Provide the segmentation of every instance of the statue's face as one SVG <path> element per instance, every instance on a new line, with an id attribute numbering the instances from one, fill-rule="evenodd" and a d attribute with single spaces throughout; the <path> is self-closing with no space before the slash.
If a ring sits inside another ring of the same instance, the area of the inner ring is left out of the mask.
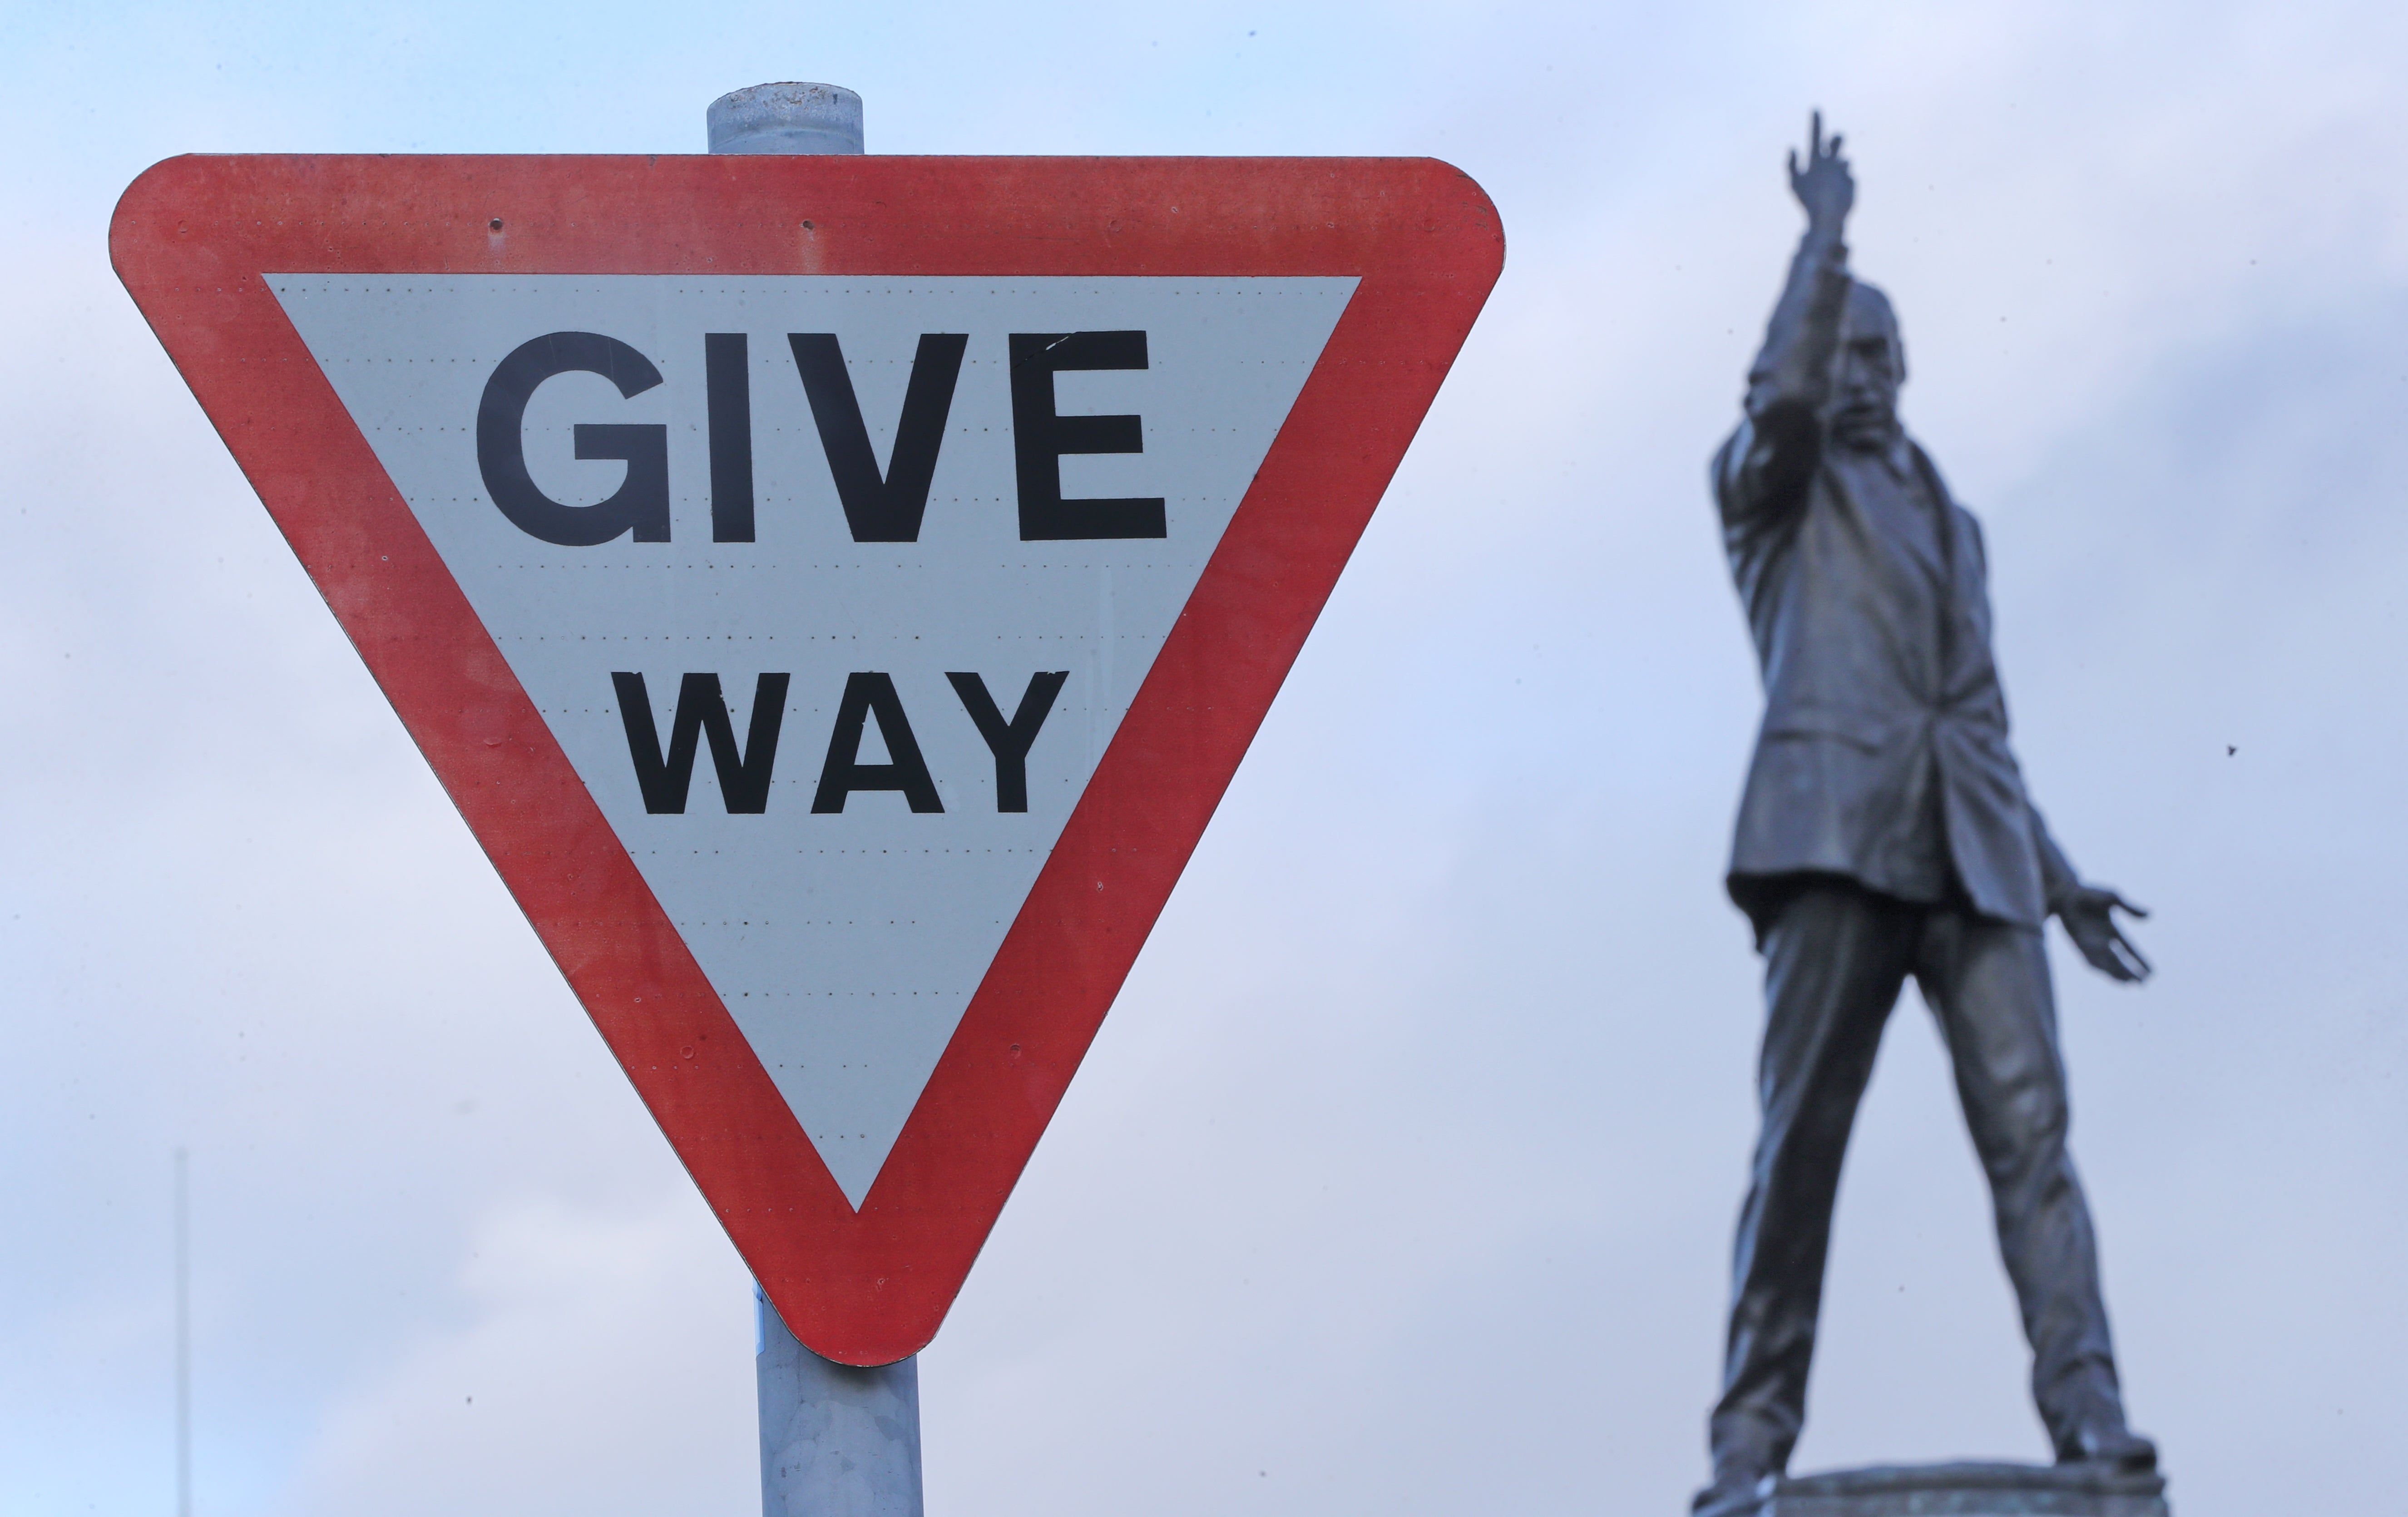
<path id="1" fill-rule="evenodd" d="M 1832 434 L 1846 446 L 1870 448 L 1886 447 L 1897 433 L 1899 394 L 1904 379 L 1903 354 L 1896 320 L 1885 298 L 1861 284 L 1852 291 L 1843 325 L 1831 401 Z"/>

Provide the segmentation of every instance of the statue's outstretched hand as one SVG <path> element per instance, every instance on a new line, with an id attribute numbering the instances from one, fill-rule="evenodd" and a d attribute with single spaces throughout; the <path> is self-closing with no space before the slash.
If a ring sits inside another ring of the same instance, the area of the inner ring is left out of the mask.
<path id="1" fill-rule="evenodd" d="M 2140 920 L 2148 917 L 2147 911 L 2129 903 L 2111 889 L 2084 885 L 2068 892 L 2057 904 L 2057 912 L 2081 953 L 2093 967 L 2117 980 L 2139 983 L 2150 975 L 2152 967 L 2123 934 L 2111 913 L 2118 909 Z"/>
<path id="2" fill-rule="evenodd" d="M 1813 112 L 1808 157 L 1803 168 L 1793 148 L 1788 156 L 1788 173 L 1793 193 L 1806 210 L 1812 226 L 1837 236 L 1853 206 L 1855 187 L 1851 170 L 1840 152 L 1842 138 L 1836 134 L 1825 141 L 1819 110 Z"/>

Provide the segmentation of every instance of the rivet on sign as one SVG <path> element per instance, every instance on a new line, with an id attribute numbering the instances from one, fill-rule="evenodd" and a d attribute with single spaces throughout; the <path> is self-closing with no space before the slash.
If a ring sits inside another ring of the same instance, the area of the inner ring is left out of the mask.
<path id="1" fill-rule="evenodd" d="M 814 230 L 814 222 L 807 219 L 800 223 L 804 230 Z"/>
<path id="2" fill-rule="evenodd" d="M 503 222 L 501 218 L 495 217 L 489 222 L 489 231 L 499 232 L 503 229 Z"/>

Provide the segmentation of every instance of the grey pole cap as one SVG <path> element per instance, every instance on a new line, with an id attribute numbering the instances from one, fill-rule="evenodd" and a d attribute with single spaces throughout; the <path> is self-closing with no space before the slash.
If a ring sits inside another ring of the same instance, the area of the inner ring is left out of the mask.
<path id="1" fill-rule="evenodd" d="M 776 81 L 738 90 L 714 100 L 706 112 L 710 153 L 826 154 L 859 154 L 865 152 L 862 97 L 848 88 L 822 83 Z"/>

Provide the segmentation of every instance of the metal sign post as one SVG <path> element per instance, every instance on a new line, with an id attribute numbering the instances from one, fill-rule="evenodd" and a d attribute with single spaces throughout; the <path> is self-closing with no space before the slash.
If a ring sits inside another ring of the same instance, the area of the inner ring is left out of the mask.
<path id="1" fill-rule="evenodd" d="M 795 1338 L 766 1296 L 757 1291 L 759 1337 L 756 1361 L 765 1517 L 921 1517 L 924 1510 L 916 1354 L 884 1367 L 858 1367 L 838 1364 L 813 1353 Z"/>
<path id="2" fill-rule="evenodd" d="M 755 1286 L 758 1328 L 756 1358 L 764 1517 L 924 1517 L 916 1353 L 885 1367 L 857 1367 L 826 1360 L 799 1343 L 765 1293 Z M 859 154 L 866 151 L 861 97 L 852 90 L 819 83 L 780 82 L 733 92 L 713 102 L 706 115 L 711 153 Z"/>

